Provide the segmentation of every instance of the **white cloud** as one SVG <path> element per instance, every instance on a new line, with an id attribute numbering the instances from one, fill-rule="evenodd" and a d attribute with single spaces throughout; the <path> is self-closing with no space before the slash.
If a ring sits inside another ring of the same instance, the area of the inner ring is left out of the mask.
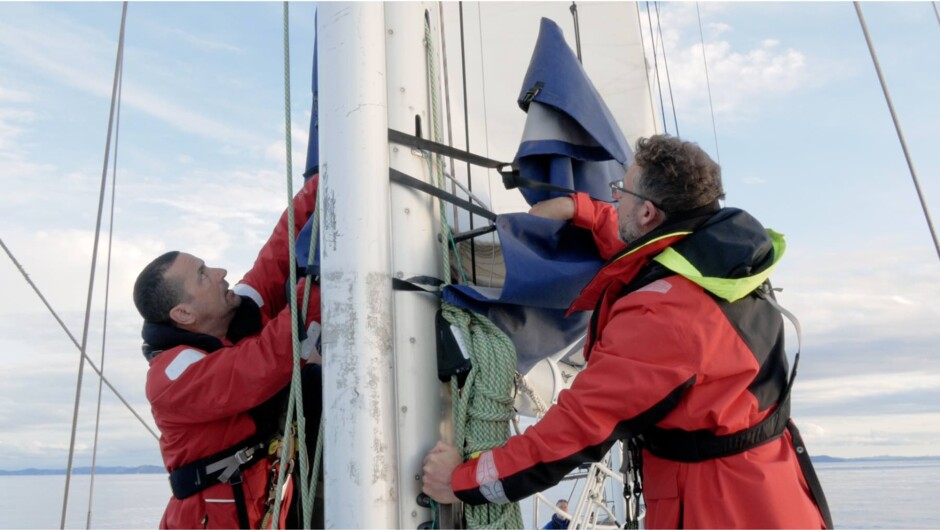
<path id="1" fill-rule="evenodd" d="M 306 151 L 309 137 L 309 133 L 308 129 L 294 126 L 291 129 L 292 162 L 295 172 L 299 174 L 303 172 L 306 159 Z M 286 142 L 282 139 L 268 145 L 265 150 L 265 159 L 274 162 L 285 164 Z"/>
<path id="2" fill-rule="evenodd" d="M 775 275 L 778 285 L 785 288 L 778 298 L 802 319 L 806 335 L 817 341 L 836 342 L 848 340 L 861 342 L 889 338 L 934 338 L 940 342 L 940 275 L 931 249 L 926 247 L 895 249 L 885 253 L 878 241 L 871 241 L 869 246 L 855 250 L 836 249 L 817 252 L 793 251 L 788 254 Z"/>
<path id="3" fill-rule="evenodd" d="M 765 184 L 766 180 L 763 178 L 755 176 L 747 176 L 749 177 L 744 177 L 739 180 L 743 183 L 750 185 L 754 185 Z"/>
<path id="4" fill-rule="evenodd" d="M 0 85 L 0 102 L 5 102 L 24 103 L 32 101 L 32 96 L 27 92 L 6 87 Z"/>
<path id="5" fill-rule="evenodd" d="M 716 119 L 723 121 L 746 119 L 775 98 L 802 88 L 808 81 L 806 58 L 802 52 L 790 47 L 781 49 L 781 42 L 770 38 L 764 39 L 749 49 L 735 49 L 728 40 L 720 40 L 721 35 L 733 31 L 732 27 L 725 22 L 707 23 L 710 30 L 705 37 L 704 54 L 707 59 L 708 79 Z M 694 4 L 668 3 L 660 9 L 666 56 L 662 55 L 656 12 L 650 13 L 655 35 L 650 35 L 648 23 L 644 23 L 644 40 L 651 69 L 658 62 L 665 104 L 669 107 L 670 85 L 681 120 L 703 123 L 711 120 L 702 44 L 700 40 Z M 720 11 L 703 9 L 703 19 L 721 15 Z M 653 60 L 653 36 L 656 42 L 657 60 Z M 655 81 L 656 75 L 654 70 L 650 77 Z M 666 71 L 667 63 L 669 76 L 667 81 Z"/>
<path id="6" fill-rule="evenodd" d="M 111 98 L 114 54 L 117 47 L 115 41 L 99 32 L 61 16 L 52 16 L 42 24 L 49 30 L 39 33 L 25 29 L 29 26 L 0 22 L 0 44 L 8 54 L 42 72 L 52 81 L 104 98 Z M 129 79 L 124 79 L 122 93 L 123 104 L 129 106 L 182 131 L 197 134 L 220 141 L 235 143 L 245 147 L 257 145 L 264 140 L 253 133 L 239 129 L 207 116 L 196 109 L 176 103 L 164 92 L 157 93 Z"/>
<path id="7" fill-rule="evenodd" d="M 812 455 L 826 455 L 845 457 L 860 457 L 885 455 L 912 456 L 935 455 L 940 441 L 940 412 L 927 414 L 903 414 L 875 415 L 844 417 L 840 415 L 833 415 L 806 417 L 797 416 L 795 420 L 807 444 L 809 451 Z"/>
<path id="8" fill-rule="evenodd" d="M 797 387 L 800 401 L 818 405 L 835 406 L 847 402 L 868 398 L 879 398 L 892 395 L 913 392 L 940 391 L 940 374 L 911 371 L 893 373 L 855 374 L 845 377 L 838 377 L 801 381 Z"/>
<path id="9" fill-rule="evenodd" d="M 197 50 L 210 51 L 242 52 L 242 49 L 229 43 L 206 38 L 205 36 L 199 36 L 188 33 L 176 28 L 168 28 L 164 27 L 160 28 L 167 33 L 177 36 Z"/>

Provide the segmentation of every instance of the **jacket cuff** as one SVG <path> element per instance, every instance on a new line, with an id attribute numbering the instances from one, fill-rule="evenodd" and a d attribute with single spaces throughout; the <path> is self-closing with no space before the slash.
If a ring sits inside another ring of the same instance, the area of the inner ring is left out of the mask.
<path id="1" fill-rule="evenodd" d="M 595 207 L 590 196 L 581 192 L 570 195 L 575 205 L 575 212 L 571 222 L 576 226 L 588 229 L 592 229 L 594 221 L 594 211 Z"/>

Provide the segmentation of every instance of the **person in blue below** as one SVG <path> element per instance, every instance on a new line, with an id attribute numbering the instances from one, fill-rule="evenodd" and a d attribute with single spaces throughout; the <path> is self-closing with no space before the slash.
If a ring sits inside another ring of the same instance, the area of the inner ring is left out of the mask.
<path id="1" fill-rule="evenodd" d="M 550 521 L 541 528 L 548 530 L 553 529 L 567 529 L 571 520 L 555 512 L 553 515 Z M 564 512 L 568 513 L 568 504 L 567 500 L 561 499 L 556 502 L 556 508 Z"/>

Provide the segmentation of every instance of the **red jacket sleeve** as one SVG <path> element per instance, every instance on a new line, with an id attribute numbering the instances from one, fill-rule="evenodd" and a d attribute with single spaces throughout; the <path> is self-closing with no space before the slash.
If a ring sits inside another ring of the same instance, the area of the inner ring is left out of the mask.
<path id="1" fill-rule="evenodd" d="M 612 317 L 592 351 L 588 366 L 578 375 L 570 389 L 562 392 L 556 405 L 551 407 L 543 419 L 520 435 L 511 437 L 503 447 L 496 448 L 456 468 L 452 476 L 452 486 L 457 497 L 470 504 L 489 502 L 513 502 L 558 483 L 569 471 L 583 462 L 600 460 L 616 440 L 642 431 L 659 421 L 674 408 L 683 394 L 695 381 L 694 360 L 687 355 L 687 341 L 680 337 L 674 324 L 675 313 L 659 314 L 656 308 L 643 304 L 642 294 L 633 294 L 615 303 Z"/>
<path id="2" fill-rule="evenodd" d="M 589 195 L 582 193 L 576 193 L 571 196 L 575 204 L 575 214 L 571 222 L 576 226 L 591 230 L 596 244 L 602 258 L 608 259 L 624 248 L 624 244 L 619 237 L 618 215 L 616 210 L 611 204 L 592 200 Z"/>
<path id="3" fill-rule="evenodd" d="M 285 286 L 290 273 L 287 211 L 285 210 L 270 237 L 259 253 L 253 266 L 234 289 L 237 294 L 251 296 L 259 306 L 263 314 L 268 318 L 274 318 L 287 303 Z M 318 174 L 307 181 L 294 198 L 294 213 L 295 238 L 315 209 L 318 184 Z"/>
<path id="4" fill-rule="evenodd" d="M 233 346 L 222 348 L 210 354 L 192 347 L 182 346 L 167 351 L 153 359 L 147 379 L 147 397 L 155 411 L 159 410 L 164 421 L 179 423 L 203 423 L 237 415 L 262 403 L 290 383 L 293 367 L 291 328 L 291 313 L 286 307 L 258 335 L 244 339 Z M 309 314 L 308 323 L 315 315 Z"/>

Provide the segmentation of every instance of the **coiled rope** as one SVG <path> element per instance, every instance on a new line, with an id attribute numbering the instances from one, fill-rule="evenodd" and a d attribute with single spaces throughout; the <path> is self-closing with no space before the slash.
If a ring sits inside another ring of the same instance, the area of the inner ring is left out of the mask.
<path id="1" fill-rule="evenodd" d="M 490 321 L 481 315 L 468 311 L 445 302 L 442 306 L 443 316 L 453 326 L 459 330 L 466 342 L 473 367 L 469 374 L 462 390 L 458 388 L 456 377 L 451 382 L 454 408 L 455 442 L 465 461 L 476 453 L 503 446 L 511 434 L 509 424 L 515 413 L 512 406 L 516 363 L 516 351 L 510 339 Z M 489 504 L 463 507 L 468 528 L 523 528 L 523 523 L 518 503 Z"/>

